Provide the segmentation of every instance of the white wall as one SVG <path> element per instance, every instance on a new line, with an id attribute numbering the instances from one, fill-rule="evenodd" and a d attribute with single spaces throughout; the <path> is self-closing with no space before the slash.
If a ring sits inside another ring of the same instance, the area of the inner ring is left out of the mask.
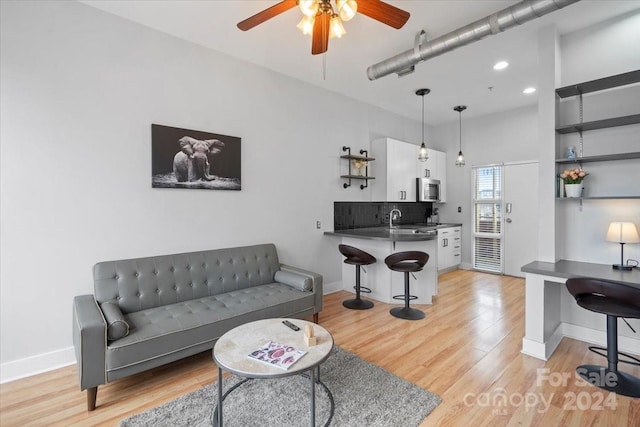
<path id="1" fill-rule="evenodd" d="M 276 243 L 282 261 L 323 274 L 326 284 L 340 280 L 338 242 L 322 233 L 332 228 L 334 200 L 370 200 L 370 194 L 354 186 L 345 190 L 339 177 L 347 163 L 340 159 L 342 145 L 368 149 L 370 140 L 383 136 L 412 141 L 420 140 L 420 124 L 124 20 L 75 2 L 1 2 L 1 235 L 0 312 L 2 381 L 72 362 L 71 309 L 74 295 L 93 293 L 91 266 L 100 261 L 269 242 Z M 242 137 L 242 192 L 159 189 L 151 189 L 151 123 Z M 316 230 L 316 220 L 322 221 L 323 230 Z"/>

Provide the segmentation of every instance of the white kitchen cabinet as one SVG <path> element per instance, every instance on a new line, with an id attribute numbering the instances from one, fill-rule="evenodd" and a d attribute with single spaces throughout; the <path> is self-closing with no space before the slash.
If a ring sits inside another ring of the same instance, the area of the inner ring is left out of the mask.
<path id="1" fill-rule="evenodd" d="M 461 226 L 438 229 L 438 250 L 437 254 L 438 260 L 438 274 L 457 269 L 461 262 Z"/>
<path id="2" fill-rule="evenodd" d="M 399 201 L 416 202 L 416 174 L 415 163 L 417 156 L 417 145 L 389 138 L 384 138 L 372 141 L 371 155 L 376 158 L 376 163 L 371 166 L 372 174 L 376 176 L 376 180 L 372 184 L 372 200 L 383 201 Z"/>
<path id="3" fill-rule="evenodd" d="M 440 202 L 442 203 L 446 202 L 446 180 L 447 158 L 446 154 L 447 153 L 431 149 L 427 149 L 428 159 L 424 162 L 416 160 L 416 177 L 435 179 L 440 181 Z"/>

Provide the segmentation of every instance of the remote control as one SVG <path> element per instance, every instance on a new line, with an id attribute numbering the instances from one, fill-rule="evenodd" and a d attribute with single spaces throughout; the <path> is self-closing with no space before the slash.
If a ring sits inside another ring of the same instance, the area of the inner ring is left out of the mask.
<path id="1" fill-rule="evenodd" d="M 291 329 L 295 331 L 299 331 L 300 329 L 299 327 L 292 323 L 286 320 L 285 319 L 282 323 Z"/>

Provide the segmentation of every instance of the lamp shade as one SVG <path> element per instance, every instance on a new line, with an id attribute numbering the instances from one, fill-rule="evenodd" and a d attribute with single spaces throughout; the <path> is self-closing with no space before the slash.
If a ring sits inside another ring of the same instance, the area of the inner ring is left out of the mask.
<path id="1" fill-rule="evenodd" d="M 640 243 L 640 237 L 638 233 L 637 229 L 634 223 L 628 222 L 612 222 L 609 226 L 608 231 L 606 236 L 606 240 L 608 241 L 620 243 Z"/>

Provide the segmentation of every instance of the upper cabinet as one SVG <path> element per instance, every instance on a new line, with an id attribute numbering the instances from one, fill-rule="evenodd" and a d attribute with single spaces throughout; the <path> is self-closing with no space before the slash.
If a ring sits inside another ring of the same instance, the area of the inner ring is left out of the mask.
<path id="1" fill-rule="evenodd" d="M 416 177 L 435 179 L 440 181 L 440 202 L 442 203 L 446 202 L 446 179 L 447 157 L 445 152 L 438 151 L 431 149 L 427 149 L 428 157 L 427 161 L 419 161 L 416 156 L 414 156 L 416 164 Z"/>
<path id="2" fill-rule="evenodd" d="M 559 138 L 558 156 L 556 160 L 558 175 L 563 169 L 581 167 L 589 174 L 583 182 L 584 191 L 581 199 L 629 199 L 640 198 L 640 194 L 637 186 L 640 154 L 640 146 L 637 138 L 640 121 L 640 69 L 625 73 L 560 88 L 556 90 L 559 101 L 560 122 L 556 128 Z M 563 198 L 562 186 L 558 185 L 557 196 Z"/>
<path id="3" fill-rule="evenodd" d="M 371 155 L 377 159 L 376 163 L 370 166 L 377 179 L 372 185 L 372 200 L 379 201 L 397 201 L 409 202 L 416 201 L 416 172 L 415 163 L 417 156 L 417 145 L 389 138 L 383 138 L 372 141 L 371 148 Z"/>

